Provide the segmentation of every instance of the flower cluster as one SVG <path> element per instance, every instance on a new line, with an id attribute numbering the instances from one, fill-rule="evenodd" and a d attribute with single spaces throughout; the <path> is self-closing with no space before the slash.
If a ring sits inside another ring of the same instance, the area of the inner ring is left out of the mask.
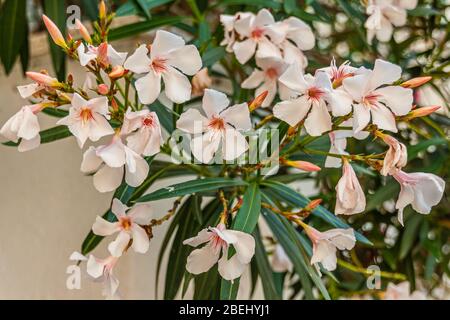
<path id="1" fill-rule="evenodd" d="M 403 81 L 401 67 L 377 58 L 372 69 L 352 66 L 347 62 L 338 67 L 333 59 L 330 66 L 318 69 L 312 74 L 305 74 L 307 60 L 302 51 L 314 48 L 315 38 L 310 26 L 294 16 L 277 23 L 269 10 L 263 9 L 256 14 L 245 12 L 219 17 L 225 32 L 222 44 L 242 64 L 247 64 L 254 55 L 257 68 L 241 83 L 242 88 L 255 89 L 253 102 L 232 103 L 226 94 L 210 88 L 211 83 L 207 69 L 202 69 L 202 59 L 196 46 L 185 42 L 183 38 L 168 31 L 158 30 L 151 45 L 142 44 L 132 54 L 116 51 L 105 37 L 113 15 L 106 15 L 103 8 L 99 23 L 102 32 L 92 37 L 81 22 L 76 22 L 82 40 L 65 39 L 51 20 L 44 16 L 45 25 L 56 44 L 88 71 L 88 76 L 82 88 L 75 86 L 71 78 L 61 82 L 45 73 L 28 72 L 27 76 L 35 82 L 18 88 L 20 96 L 37 102 L 23 107 L 0 130 L 2 135 L 18 145 L 19 152 L 37 148 L 41 142 L 40 127 L 37 114 L 47 109 L 56 109 L 64 114 L 56 124 L 67 127 L 82 150 L 90 142 L 84 153 L 80 171 L 92 175 L 95 188 L 100 192 L 112 192 L 124 184 L 136 188 L 142 186 L 150 174 L 150 165 L 154 158 L 170 149 L 169 139 L 164 139 L 162 127 L 158 114 L 149 108 L 164 92 L 164 96 L 178 107 L 170 111 L 176 116 L 175 127 L 190 136 L 190 152 L 201 164 L 199 172 L 220 154 L 225 163 L 218 177 L 246 179 L 252 183 L 258 180 L 258 175 L 251 176 L 267 164 L 262 162 L 251 166 L 236 165 L 233 161 L 244 156 L 250 148 L 246 133 L 276 119 L 290 126 L 278 150 L 272 157 L 277 157 L 281 166 L 292 167 L 309 172 L 320 171 L 320 167 L 312 163 L 290 157 L 290 151 L 299 149 L 298 140 L 329 136 L 330 150 L 321 155 L 326 155 L 325 168 L 342 167 L 342 175 L 335 187 L 336 192 L 335 215 L 352 215 L 366 212 L 366 196 L 352 164 L 362 162 L 381 175 L 395 179 L 401 187 L 396 205 L 399 223 L 403 225 L 403 209 L 410 204 L 415 211 L 426 215 L 442 199 L 445 181 L 432 173 L 405 173 L 408 160 L 407 147 L 387 132 L 398 133 L 397 122 L 432 113 L 436 108 L 413 109 L 413 88 L 424 82 L 420 80 Z M 130 249 L 143 254 L 149 250 L 153 228 L 173 216 L 181 199 L 168 215 L 159 220 L 154 219 L 150 205 L 139 201 L 122 203 L 121 199 L 113 198 L 110 215 L 96 218 L 91 231 L 101 238 L 118 233 L 116 239 L 108 244 L 109 257 L 104 260 L 78 255 L 79 260 L 87 260 L 87 272 L 93 279 L 104 279 L 106 297 L 117 298 L 119 282 L 112 272 L 119 258 Z M 218 226 L 209 226 L 182 243 L 195 248 L 187 258 L 186 270 L 195 275 L 206 272 L 217 263 L 220 277 L 232 281 L 239 278 L 249 265 L 255 253 L 255 240 L 250 233 L 231 229 L 228 223 L 242 206 L 242 190 L 236 188 L 232 202 L 225 198 L 222 190 L 217 190 L 223 207 Z M 321 203 L 317 200 L 311 202 L 299 212 L 286 212 L 262 201 L 261 205 L 302 228 L 312 243 L 311 264 L 317 268 L 331 271 L 337 268 L 337 250 L 352 250 L 357 242 L 353 228 L 338 228 L 320 232 L 304 221 Z M 371 16 L 366 24 L 372 38 L 375 33 L 380 40 L 386 40 L 392 34 L 391 24 L 400 25 L 394 13 L 402 17 L 406 14 L 397 8 L 412 8 L 403 1 L 371 1 L 367 11 Z M 346 150 L 347 138 L 363 140 L 370 136 L 384 143 L 389 149 L 380 155 L 351 155 Z M 289 270 L 292 265 L 282 248 L 278 246 L 272 263 L 277 270 Z M 192 99 L 193 94 L 203 95 L 200 109 L 185 104 Z M 255 109 L 265 107 L 266 118 L 255 124 Z M 129 97 L 133 89 L 137 95 L 135 101 Z M 228 202 L 237 204 L 229 211 Z M 208 171 L 207 177 L 213 176 L 216 171 Z"/>

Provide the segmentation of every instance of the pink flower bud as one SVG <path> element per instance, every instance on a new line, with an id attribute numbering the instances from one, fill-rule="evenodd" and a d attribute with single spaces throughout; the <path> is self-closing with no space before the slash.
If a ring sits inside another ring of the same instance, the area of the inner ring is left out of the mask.
<path id="1" fill-rule="evenodd" d="M 320 167 L 309 162 L 303 161 L 293 161 L 282 159 L 280 159 L 282 164 L 299 169 L 305 171 L 310 172 L 314 172 L 319 171 L 322 169 Z"/>
<path id="2" fill-rule="evenodd" d="M 424 117 L 429 115 L 433 113 L 441 108 L 440 106 L 430 106 L 426 107 L 423 107 L 415 109 L 406 117 L 409 119 L 411 119 L 420 117 Z"/>
<path id="3" fill-rule="evenodd" d="M 28 78 L 29 78 L 39 84 L 48 87 L 57 88 L 61 87 L 62 84 L 55 78 L 53 78 L 45 74 L 36 72 L 27 72 L 26 74 Z"/>
<path id="4" fill-rule="evenodd" d="M 250 112 L 251 112 L 255 110 L 261 106 L 266 98 L 268 94 L 268 91 L 265 91 L 257 97 L 250 103 L 249 102 L 249 106 Z"/>
<path id="5" fill-rule="evenodd" d="M 417 77 L 409 80 L 401 84 L 402 87 L 407 88 L 415 88 L 421 86 L 426 83 L 430 81 L 433 78 L 430 76 L 426 76 L 422 77 Z"/>
<path id="6" fill-rule="evenodd" d="M 121 66 L 115 66 L 109 74 L 109 77 L 112 79 L 116 79 L 120 78 L 126 73 L 124 68 Z"/>
<path id="7" fill-rule="evenodd" d="M 97 89 L 97 92 L 101 95 L 107 95 L 109 92 L 109 87 L 105 84 L 100 84 Z"/>
<path id="8" fill-rule="evenodd" d="M 90 34 L 87 29 L 82 23 L 80 20 L 76 19 L 76 26 L 80 33 L 82 37 L 86 42 L 91 43 L 92 43 L 92 40 Z"/>
<path id="9" fill-rule="evenodd" d="M 63 48 L 67 48 L 67 45 L 63 36 L 61 32 L 54 22 L 45 15 L 43 15 L 43 21 L 51 37 L 56 45 L 61 47 Z"/>

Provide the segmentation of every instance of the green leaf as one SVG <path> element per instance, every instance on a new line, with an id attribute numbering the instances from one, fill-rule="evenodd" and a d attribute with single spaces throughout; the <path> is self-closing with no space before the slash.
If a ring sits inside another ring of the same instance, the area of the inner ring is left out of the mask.
<path id="1" fill-rule="evenodd" d="M 234 187 L 239 186 L 244 186 L 248 183 L 242 180 L 223 178 L 206 178 L 204 179 L 198 179 L 185 182 L 160 189 L 154 192 L 144 196 L 136 200 L 136 202 L 147 202 L 170 198 L 177 197 L 189 194 L 208 191 L 217 190 L 224 188 Z"/>
<path id="2" fill-rule="evenodd" d="M 122 5 L 117 9 L 116 14 L 118 16 L 124 16 L 135 15 L 139 13 L 139 7 L 132 1 L 128 1 Z M 154 8 L 174 1 L 175 0 L 139 0 L 142 4 L 148 10 L 150 10 Z M 91 2 L 93 1 L 91 0 L 87 0 Z"/>
<path id="3" fill-rule="evenodd" d="M 44 0 L 44 11 L 47 16 L 55 23 L 64 36 L 66 28 L 66 6 L 65 1 L 57 0 Z M 48 39 L 50 47 L 50 51 L 52 58 L 52 62 L 55 72 L 59 81 L 65 81 L 66 65 L 65 54 L 62 49 L 55 44 L 48 34 Z"/>
<path id="4" fill-rule="evenodd" d="M 441 13 L 437 10 L 429 6 L 423 5 L 419 6 L 417 6 L 417 7 L 411 10 L 408 10 L 408 15 L 412 16 L 423 17 L 427 17 L 435 15 L 440 15 Z"/>
<path id="5" fill-rule="evenodd" d="M 42 110 L 42 114 L 43 113 L 50 116 L 58 118 L 63 118 L 67 116 L 68 116 L 69 112 L 65 110 L 61 109 L 53 108 L 45 108 Z"/>
<path id="6" fill-rule="evenodd" d="M 243 203 L 234 220 L 232 229 L 235 230 L 240 231 L 251 234 L 254 230 L 258 222 L 259 217 L 261 209 L 261 193 L 259 187 L 257 183 L 251 183 L 243 197 Z"/>
<path id="7" fill-rule="evenodd" d="M 263 180 L 260 184 L 269 188 L 284 201 L 288 202 L 290 204 L 300 208 L 304 208 L 306 206 L 310 203 L 310 199 L 298 193 L 292 189 L 290 187 L 278 182 L 269 180 Z M 316 216 L 329 223 L 333 226 L 339 228 L 350 228 L 350 226 L 330 212 L 322 206 L 318 206 L 312 213 L 312 215 Z M 359 233 L 355 232 L 356 239 L 361 242 L 368 245 L 372 245 L 372 243 L 365 237 Z"/>
<path id="8" fill-rule="evenodd" d="M 28 32 L 26 12 L 26 0 L 6 0 L 1 7 L 0 36 L 1 40 L 0 51 L 0 55 L 6 74 L 10 73 L 20 52 L 23 47 L 26 40 L 26 36 Z"/>
<path id="9" fill-rule="evenodd" d="M 273 272 L 271 268 L 270 264 L 267 258 L 267 254 L 265 250 L 264 245 L 262 241 L 260 233 L 259 228 L 256 228 L 254 232 L 255 244 L 256 244 L 255 251 L 255 258 L 258 271 L 261 278 L 264 294 L 265 299 L 272 300 L 277 300 L 281 298 L 277 291 L 277 288 L 274 281 Z"/>
<path id="10" fill-rule="evenodd" d="M 295 11 L 294 10 L 298 9 L 297 2 L 296 0 L 284 0 L 284 10 L 287 14 L 291 14 Z"/>
<path id="11" fill-rule="evenodd" d="M 223 0 L 219 2 L 219 5 L 223 6 L 238 5 L 245 5 L 261 7 L 274 9 L 275 10 L 280 10 L 281 8 L 281 3 L 277 1 L 271 0 Z"/>
<path id="12" fill-rule="evenodd" d="M 165 17 L 155 17 L 150 20 L 142 22 L 139 22 L 131 24 L 116 28 L 111 30 L 108 39 L 112 41 L 121 39 L 136 35 L 159 27 L 173 25 L 182 21 L 185 18 L 181 16 L 167 16 Z"/>
<path id="13" fill-rule="evenodd" d="M 222 47 L 213 47 L 215 48 L 207 49 L 205 52 L 202 57 L 203 65 L 205 67 L 210 67 L 220 60 L 226 55 L 226 50 Z"/>
<path id="14" fill-rule="evenodd" d="M 136 6 L 139 10 L 139 12 L 143 14 L 147 19 L 148 20 L 150 20 L 151 19 L 150 10 L 149 8 L 146 0 L 132 0 L 132 2 L 134 2 Z"/>
<path id="15" fill-rule="evenodd" d="M 97 19 L 98 15 L 98 5 L 97 1 L 87 0 L 82 0 L 84 10 L 91 21 L 95 21 Z"/>

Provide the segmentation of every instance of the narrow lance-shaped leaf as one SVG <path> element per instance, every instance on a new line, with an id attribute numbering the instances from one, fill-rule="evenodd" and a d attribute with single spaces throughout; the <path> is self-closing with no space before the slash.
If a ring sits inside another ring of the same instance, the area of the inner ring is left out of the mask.
<path id="1" fill-rule="evenodd" d="M 218 178 L 206 178 L 204 179 L 198 179 L 185 182 L 166 187 L 144 196 L 136 200 L 136 202 L 147 202 L 170 198 L 201 192 L 216 190 L 225 188 L 241 186 L 245 186 L 247 182 L 238 179 Z"/>

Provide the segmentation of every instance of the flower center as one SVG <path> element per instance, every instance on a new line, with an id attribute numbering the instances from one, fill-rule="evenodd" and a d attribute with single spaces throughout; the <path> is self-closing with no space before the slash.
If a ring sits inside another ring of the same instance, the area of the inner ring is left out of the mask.
<path id="1" fill-rule="evenodd" d="M 375 106 L 378 102 L 379 95 L 377 94 L 371 93 L 363 98 L 363 103 L 366 107 Z"/>
<path id="2" fill-rule="evenodd" d="M 317 87 L 311 87 L 310 89 L 309 87 L 307 94 L 309 98 L 309 100 L 313 100 L 318 101 L 321 99 L 324 94 L 324 91 L 321 89 Z"/>
<path id="3" fill-rule="evenodd" d="M 211 244 L 214 250 L 219 250 L 228 246 L 227 242 L 223 240 L 220 236 L 215 233 L 214 234 L 211 239 Z"/>
<path id="4" fill-rule="evenodd" d="M 131 229 L 131 224 L 132 226 L 131 219 L 128 217 L 121 217 L 119 222 L 122 229 L 127 231 Z"/>
<path id="5" fill-rule="evenodd" d="M 150 116 L 147 117 L 142 120 L 142 124 L 147 127 L 149 127 L 153 126 L 153 118 Z"/>
<path id="6" fill-rule="evenodd" d="M 352 77 L 355 75 L 352 73 L 346 73 L 346 69 L 345 66 L 341 66 L 338 68 L 333 68 L 332 71 L 333 87 L 336 88 L 342 85 L 343 80 L 350 77 Z"/>
<path id="7" fill-rule="evenodd" d="M 276 69 L 274 68 L 270 68 L 266 70 L 266 74 L 268 78 L 272 79 L 276 79 L 278 77 L 278 73 Z"/>
<path id="8" fill-rule="evenodd" d="M 223 119 L 222 118 L 213 116 L 213 117 L 210 121 L 208 126 L 212 129 L 217 130 L 224 130 L 225 128 L 225 123 Z"/>
<path id="9" fill-rule="evenodd" d="M 167 69 L 166 64 L 167 60 L 163 58 L 156 58 L 152 61 L 152 65 L 151 65 L 155 72 L 160 73 L 162 73 L 166 71 Z"/>
<path id="10" fill-rule="evenodd" d="M 256 28 L 252 31 L 251 36 L 254 39 L 259 39 L 263 36 L 265 31 L 263 30 L 265 29 L 260 28 Z"/>
<path id="11" fill-rule="evenodd" d="M 93 115 L 91 109 L 87 108 L 88 107 L 83 107 L 80 112 L 80 117 L 83 123 L 85 123 L 92 119 L 93 119 Z"/>

